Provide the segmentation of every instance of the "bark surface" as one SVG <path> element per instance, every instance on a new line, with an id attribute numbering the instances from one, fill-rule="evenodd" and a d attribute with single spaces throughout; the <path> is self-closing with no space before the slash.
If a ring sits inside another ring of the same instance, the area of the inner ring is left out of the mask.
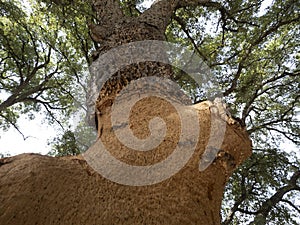
<path id="1" fill-rule="evenodd" d="M 228 122 L 225 137 L 221 148 L 212 164 L 204 172 L 199 171 L 199 161 L 206 147 L 210 133 L 211 110 L 209 104 L 205 102 L 192 106 L 187 106 L 187 111 L 192 107 L 198 112 L 201 130 L 197 147 L 193 155 L 186 165 L 176 174 L 170 178 L 160 183 L 152 185 L 139 187 L 122 185 L 106 179 L 92 169 L 82 157 L 68 157 L 56 158 L 32 154 L 25 154 L 0 160 L 0 224 L 10 225 L 55 224 L 83 224 L 87 225 L 100 224 L 195 224 L 203 225 L 213 224 L 220 224 L 220 208 L 225 184 L 232 171 L 251 154 L 251 143 L 245 131 L 234 121 Z M 178 127 L 180 123 L 178 116 L 171 107 L 163 106 L 159 99 L 148 99 L 148 104 L 137 105 L 132 112 L 132 126 L 137 136 L 141 137 L 147 135 L 149 130 L 140 126 L 143 121 L 148 119 L 154 104 L 158 107 L 156 116 L 161 116 L 170 125 L 163 144 L 153 151 L 138 155 L 134 154 L 116 141 L 108 121 L 104 125 L 103 139 L 106 145 L 111 145 L 111 153 L 117 158 L 125 162 L 137 165 L 144 165 L 150 163 L 155 163 L 165 158 L 174 148 L 174 140 L 178 140 Z M 213 114 L 214 118 L 221 121 L 221 117 Z"/>
<path id="2" fill-rule="evenodd" d="M 170 178 L 157 184 L 139 187 L 122 185 L 106 179 L 89 166 L 82 156 L 55 158 L 32 154 L 25 154 L 0 160 L 0 224 L 10 225 L 55 224 L 83 224 L 87 225 L 100 224 L 184 224 L 215 225 L 220 224 L 220 210 L 223 193 L 226 182 L 233 170 L 251 154 L 251 142 L 244 129 L 236 122 L 227 116 L 222 107 L 208 102 L 204 102 L 196 105 L 182 105 L 184 111 L 196 110 L 198 114 L 200 129 L 196 150 L 189 161 L 180 171 Z M 103 86 L 97 99 L 96 107 L 99 129 L 99 137 L 110 150 L 114 157 L 129 164 L 138 165 L 148 165 L 159 162 L 171 154 L 177 144 L 180 133 L 180 119 L 173 107 L 157 98 L 146 99 L 141 103 L 136 105 L 131 112 L 129 125 L 135 135 L 140 138 L 146 138 L 149 134 L 148 123 L 154 116 L 162 118 L 167 122 L 167 132 L 162 144 L 152 151 L 138 154 L 125 147 L 115 138 L 110 120 L 112 104 L 115 98 L 128 83 L 139 78 L 149 76 L 158 76 L 172 79 L 173 72 L 171 66 L 157 62 L 143 62 L 127 66 L 115 74 Z M 118 1 L 112 0 L 93 0 L 99 23 L 90 25 L 92 37 L 99 45 L 97 50 L 94 54 L 94 59 L 120 45 L 137 41 L 152 40 L 165 40 L 164 32 L 176 8 L 210 3 L 210 1 L 192 1 L 164 0 L 158 1 L 148 10 L 138 17 L 132 18 L 125 16 L 119 6 Z M 215 159 L 211 165 L 204 171 L 199 171 L 199 162 L 205 150 L 212 130 L 211 119 L 226 123 L 226 131 L 221 148 L 213 152 Z M 94 110 L 95 100 L 90 96 L 89 106 Z M 99 71 L 99 80 L 102 75 Z"/>

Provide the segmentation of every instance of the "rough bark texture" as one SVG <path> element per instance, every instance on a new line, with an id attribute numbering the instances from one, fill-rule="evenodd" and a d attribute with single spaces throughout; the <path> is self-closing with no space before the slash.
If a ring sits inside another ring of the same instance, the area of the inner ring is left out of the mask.
<path id="1" fill-rule="evenodd" d="M 178 0 L 166 1 L 159 1 L 137 18 L 133 17 L 127 17 L 121 13 L 117 1 L 111 0 L 101 1 L 103 0 L 95 0 L 94 4 L 97 15 L 100 22 L 96 25 L 92 24 L 90 25 L 91 31 L 91 35 L 95 42 L 100 43 L 97 51 L 93 53 L 95 61 L 98 56 L 106 53 L 113 48 L 129 43 L 148 40 L 155 40 L 164 41 L 165 39 L 164 33 L 173 13 L 173 11 L 177 5 Z M 103 87 L 96 87 L 101 90 L 98 100 L 98 104 L 103 104 L 107 105 L 107 99 L 110 101 L 125 86 L 131 81 L 142 77 L 151 76 L 167 77 L 172 79 L 173 75 L 171 66 L 157 62 L 145 62 L 141 63 L 133 63 L 132 65 L 128 66 L 117 73 L 112 75 L 109 81 L 107 81 Z M 87 102 L 89 108 L 93 108 L 95 102 L 93 97 L 89 96 L 90 101 Z M 98 73 L 98 78 L 101 78 L 101 73 Z M 93 83 L 99 83 L 96 79 Z M 109 65 L 112 67 L 115 65 Z"/>
<path id="2" fill-rule="evenodd" d="M 83 224 L 87 225 L 100 224 L 184 224 L 215 225 L 220 224 L 220 208 L 225 184 L 232 171 L 251 154 L 251 142 L 248 136 L 240 125 L 226 115 L 222 106 L 213 106 L 209 101 L 192 106 L 181 106 L 187 111 L 192 109 L 197 110 L 200 126 L 200 132 L 196 150 L 186 165 L 177 174 L 162 182 L 154 185 L 137 187 L 118 184 L 106 179 L 92 169 L 82 157 L 70 157 L 54 158 L 32 154 L 25 154 L 0 160 L 0 224 L 10 225 L 57 224 Z M 130 127 L 138 138 L 146 138 L 149 134 L 147 123 L 154 116 L 162 118 L 166 121 L 167 131 L 164 141 L 155 150 L 138 154 L 120 144 L 113 133 L 110 121 L 110 110 L 115 97 L 130 81 L 147 76 L 156 76 L 172 78 L 172 67 L 156 62 L 144 62 L 125 67 L 106 82 L 98 97 L 96 106 L 98 110 L 99 130 L 99 136 L 111 152 L 113 156 L 129 164 L 140 165 L 149 165 L 160 161 L 167 157 L 173 150 L 178 141 L 180 126 L 180 118 L 171 106 L 157 98 L 148 98 L 134 107 L 130 115 Z M 124 16 L 116 0 L 94 0 L 94 7 L 97 12 L 99 24 L 90 26 L 93 39 L 100 44 L 94 55 L 95 59 L 100 55 L 120 45 L 136 41 L 151 40 L 164 40 L 165 29 L 173 13 L 180 1 L 176 0 L 166 0 L 158 1 L 147 11 L 139 17 L 131 18 Z M 199 162 L 208 142 L 212 118 L 218 121 L 226 120 L 227 128 L 222 146 L 219 150 L 214 161 L 204 172 L 199 171 Z M 183 1 L 185 5 L 192 4 L 192 1 Z M 197 1 L 199 5 L 209 1 Z M 95 102 L 87 102 L 93 106 Z"/>
<path id="3" fill-rule="evenodd" d="M 231 124 L 227 123 L 227 129 L 223 144 L 219 153 L 213 163 L 203 172 L 199 172 L 199 159 L 205 148 L 210 134 L 210 127 L 211 113 L 210 106 L 206 102 L 191 106 L 185 106 L 187 110 L 193 107 L 198 113 L 201 130 L 196 151 L 185 167 L 172 177 L 160 183 L 154 185 L 138 187 L 121 185 L 107 180 L 90 168 L 82 157 L 69 157 L 55 158 L 33 154 L 25 154 L 0 160 L 0 224 L 10 225 L 57 224 L 76 224 L 80 225 L 109 224 L 188 224 L 210 225 L 220 224 L 220 217 L 219 213 L 225 184 L 232 171 L 251 154 L 251 143 L 246 133 L 238 124 L 231 120 Z M 103 139 L 107 145 L 113 144 L 112 154 L 121 160 L 139 165 L 156 162 L 163 159 L 174 147 L 174 139 L 178 140 L 178 132 L 179 118 L 172 108 L 161 103 L 159 99 L 149 98 L 147 104 L 139 104 L 132 112 L 132 126 L 137 136 L 141 137 L 148 134 L 147 126 L 140 126 L 143 121 L 148 120 L 155 104 L 157 108 L 157 116 L 164 118 L 169 125 L 168 131 L 163 145 L 159 146 L 156 150 L 148 152 L 143 155 L 136 155 L 119 145 L 111 131 L 108 119 L 104 125 Z M 214 115 L 215 120 L 222 120 L 218 115 Z"/>

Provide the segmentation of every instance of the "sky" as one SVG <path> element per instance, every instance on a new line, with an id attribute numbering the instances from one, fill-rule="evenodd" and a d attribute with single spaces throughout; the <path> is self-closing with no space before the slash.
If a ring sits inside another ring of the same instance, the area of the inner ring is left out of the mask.
<path id="1" fill-rule="evenodd" d="M 53 126 L 48 124 L 41 113 L 35 113 L 35 120 L 30 120 L 26 118 L 26 115 L 21 116 L 21 117 L 18 121 L 19 126 L 21 131 L 27 138 L 24 140 L 22 135 L 18 133 L 17 129 L 11 128 L 7 131 L 0 130 L 0 153 L 4 154 L 8 154 L 11 156 L 23 153 L 34 153 L 47 154 L 51 150 L 51 146 L 47 143 L 54 138 L 61 135 L 61 130 L 59 131 L 58 127 Z M 280 147 L 288 152 L 295 151 L 299 151 L 295 145 L 290 142 L 283 142 Z M 272 3 L 272 0 L 264 0 L 262 7 L 261 14 L 263 14 L 264 9 Z M 143 4 L 144 7 L 150 7 L 150 6 L 154 0 L 145 0 Z M 297 203 L 300 199 L 296 199 Z"/>
<path id="2" fill-rule="evenodd" d="M 4 154 L 8 154 L 11 156 L 23 153 L 34 153 L 47 154 L 51 150 L 51 146 L 47 143 L 57 136 L 61 135 L 63 131 L 58 131 L 58 127 L 51 125 L 44 121 L 44 117 L 40 114 L 35 114 L 36 119 L 32 120 L 28 120 L 26 115 L 21 117 L 18 121 L 18 123 L 20 130 L 27 138 L 24 140 L 22 135 L 18 131 L 12 127 L 7 131 L 0 130 L 0 153 Z M 153 0 L 145 0 L 142 5 L 147 8 L 155 1 Z M 23 3 L 29 7 L 28 1 L 24 0 Z"/>
<path id="3" fill-rule="evenodd" d="M 56 135 L 57 132 L 54 127 L 49 125 L 43 121 L 43 117 L 41 115 L 37 114 L 35 119 L 30 121 L 23 115 L 18 122 L 21 131 L 28 139 L 24 140 L 21 134 L 15 129 L 11 128 L 6 132 L 0 130 L 0 153 L 4 154 L 15 155 L 22 153 L 36 153 L 47 154 L 51 149 L 49 145 L 47 145 L 49 139 L 53 139 Z"/>
<path id="4" fill-rule="evenodd" d="M 51 150 L 51 146 L 47 144 L 52 139 L 61 134 L 54 126 L 48 125 L 48 123 L 43 120 L 43 116 L 40 114 L 35 114 L 36 118 L 33 120 L 28 120 L 25 116 L 21 116 L 18 122 L 21 132 L 27 137 L 25 141 L 22 137 L 15 128 L 11 128 L 7 131 L 0 130 L 0 153 L 4 154 L 15 155 L 23 153 L 36 153 L 47 154 Z M 149 7 L 154 0 L 148 0 L 143 3 L 144 7 Z M 284 147 L 291 149 L 295 147 L 289 143 L 283 143 Z M 271 4 L 272 0 L 265 0 L 263 6 L 263 8 Z"/>

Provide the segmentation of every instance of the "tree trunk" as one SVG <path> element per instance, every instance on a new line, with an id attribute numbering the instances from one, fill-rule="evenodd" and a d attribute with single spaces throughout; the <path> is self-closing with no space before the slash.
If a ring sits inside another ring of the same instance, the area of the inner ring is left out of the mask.
<path id="1" fill-rule="evenodd" d="M 155 131 L 163 131 L 160 123 L 156 123 L 151 127 L 146 126 L 157 116 L 165 121 L 165 134 L 162 141 L 154 150 L 141 152 L 133 151 L 118 140 L 115 131 L 124 129 L 123 124 L 116 126 L 111 121 L 114 102 L 126 85 L 133 89 L 138 88 L 140 84 L 137 78 L 156 76 L 172 79 L 172 67 L 166 63 L 149 61 L 135 63 L 124 67 L 113 75 L 106 81 L 97 98 L 98 140 L 83 156 L 54 158 L 32 154 L 25 154 L 0 160 L 0 224 L 12 225 L 27 224 L 84 224 L 88 225 L 97 224 L 197 224 L 210 225 L 220 224 L 220 208 L 225 184 L 234 169 L 251 155 L 251 142 L 244 129 L 235 121 L 224 114 L 224 105 L 207 101 L 195 105 L 181 104 L 183 98 L 180 93 L 165 94 L 166 98 L 175 99 L 176 104 L 169 103 L 158 97 L 150 96 L 138 101 L 130 110 L 129 121 L 126 125 L 137 138 L 145 139 Z M 96 54 L 94 54 L 95 60 L 102 55 L 123 44 L 147 40 L 164 40 L 164 32 L 175 9 L 179 5 L 178 0 L 159 1 L 137 18 L 128 18 L 123 14 L 115 0 L 94 0 L 94 6 L 101 24 L 90 26 L 93 39 L 100 44 Z M 107 157 L 113 157 L 132 168 L 144 167 L 149 169 L 143 175 L 116 170 L 111 165 L 115 162 L 108 158 L 102 158 L 99 164 L 99 153 L 104 147 L 110 151 Z M 168 167 L 160 170 L 152 170 L 160 161 L 167 162 L 177 145 L 181 147 L 175 161 L 170 160 Z M 128 111 L 128 103 L 134 95 L 125 99 L 120 110 Z M 169 86 L 164 84 L 156 86 L 156 91 L 163 93 Z M 221 135 L 223 142 L 216 148 L 213 141 Z M 188 131 L 194 138 L 182 137 L 180 131 Z M 173 176 L 163 177 L 163 172 L 174 171 Z M 98 71 L 96 79 L 101 79 L 101 74 L 107 71 Z M 192 145 L 196 148 L 191 152 L 185 151 Z M 96 104 L 92 100 L 96 97 L 90 97 L 90 106 Z M 186 118 L 187 124 L 182 123 L 182 114 Z M 183 165 L 177 168 L 178 162 L 185 161 Z M 103 168 L 108 171 L 98 173 Z M 189 0 L 180 2 L 188 4 Z M 221 131 L 224 124 L 224 135 Z"/>
<path id="2" fill-rule="evenodd" d="M 0 224 L 13 225 L 26 224 L 30 225 L 35 224 L 84 224 L 88 225 L 97 224 L 192 224 L 207 225 L 220 224 L 220 208 L 225 184 L 235 167 L 248 157 L 251 151 L 251 143 L 246 133 L 236 124 L 228 124 L 221 150 L 211 165 L 203 171 L 199 171 L 199 160 L 205 149 L 210 133 L 211 113 L 208 104 L 204 102 L 191 106 L 197 110 L 201 128 L 201 134 L 194 153 L 188 162 L 180 171 L 170 178 L 156 184 L 141 186 L 126 185 L 117 183 L 105 178 L 92 168 L 83 157 L 67 157 L 55 158 L 31 154 L 25 154 L 1 160 L 0 175 Z M 178 140 L 178 116 L 173 113 L 167 113 L 163 107 L 156 110 L 162 118 L 166 117 L 166 123 L 171 124 L 163 145 L 159 146 L 157 150 L 146 155 L 140 155 L 133 157 L 133 153 L 127 152 L 125 147 L 120 145 L 111 134 L 109 130 L 109 124 L 104 124 L 103 136 L 106 140 L 106 144 L 114 147 L 112 153 L 116 158 L 132 164 L 136 158 L 135 165 L 144 165 L 165 157 L 174 147 L 174 139 Z M 135 119 L 132 123 L 144 118 L 152 111 L 153 104 L 160 104 L 157 99 L 149 99 L 149 104 L 137 105 L 136 109 L 132 112 Z M 148 131 L 137 128 L 138 135 L 144 135 Z"/>

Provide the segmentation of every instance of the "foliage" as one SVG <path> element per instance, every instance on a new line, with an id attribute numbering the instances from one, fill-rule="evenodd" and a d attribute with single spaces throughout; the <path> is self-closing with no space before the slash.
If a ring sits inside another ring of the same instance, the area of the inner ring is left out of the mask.
<path id="1" fill-rule="evenodd" d="M 71 6 L 58 7 L 51 2 L 47 3 L 32 1 L 26 1 L 24 6 L 20 0 L 0 1 L 0 79 L 0 128 L 6 130 L 11 126 L 16 128 L 21 134 L 17 122 L 20 115 L 27 114 L 29 119 L 34 119 L 34 112 L 39 112 L 44 111 L 50 123 L 57 122 L 62 128 L 66 126 L 65 122 L 72 112 L 76 109 L 78 104 L 83 105 L 84 98 L 85 90 L 83 84 L 87 76 L 88 64 L 90 60 L 89 55 L 92 48 L 92 42 L 89 38 L 87 19 L 90 17 L 88 13 L 83 14 Z M 87 7 L 83 8 L 82 5 L 77 5 L 88 11 Z M 73 18 L 66 16 L 71 14 Z"/>
<path id="2" fill-rule="evenodd" d="M 52 140 L 49 140 L 48 145 L 50 145 L 52 149 L 51 150 L 48 154 L 52 156 L 78 155 L 79 154 L 85 151 L 93 144 L 96 139 L 96 131 L 94 127 L 87 126 L 84 120 L 82 120 L 78 122 L 77 121 L 75 129 L 70 129 L 70 128 L 65 131 L 64 131 L 62 135 L 57 137 Z"/>
<path id="3" fill-rule="evenodd" d="M 299 224 L 299 220 L 294 220 L 300 216 L 300 205 L 295 200 L 300 192 L 300 165 L 299 156 L 288 148 L 299 148 L 300 143 L 299 114 L 300 85 L 299 54 L 300 32 L 299 1 L 275 1 L 264 10 L 261 9 L 263 1 L 228 1 L 222 5 L 177 10 L 167 33 L 168 40 L 189 46 L 203 58 L 210 67 L 222 87 L 224 96 L 231 108 L 234 116 L 240 117 L 243 123 L 247 124 L 247 129 L 253 140 L 253 156 L 235 172 L 228 183 L 224 197 L 222 213 L 224 225 L 231 224 Z M 182 79 L 178 81 L 185 87 L 186 82 Z"/>
<path id="4" fill-rule="evenodd" d="M 49 152 L 49 155 L 55 156 L 59 156 L 76 155 L 80 154 L 80 150 L 77 144 L 76 139 L 76 138 L 73 132 L 69 130 L 67 130 L 62 136 L 61 138 L 55 138 L 52 144 L 53 146 L 53 148 L 51 152 Z"/>
<path id="5" fill-rule="evenodd" d="M 1 158 L 10 157 L 10 154 L 8 153 L 0 153 L 0 160 Z"/>
<path id="6" fill-rule="evenodd" d="M 289 149 L 293 146 L 298 149 L 300 144 L 299 113 L 300 85 L 299 54 L 300 32 L 299 1 L 275 1 L 264 10 L 261 9 L 263 1 L 228 1 L 221 6 L 201 7 L 178 10 L 175 15 L 167 33 L 168 39 L 173 42 L 179 42 L 190 47 L 203 58 L 217 77 L 234 116 L 242 118 L 242 123 L 247 123 L 247 129 L 253 140 L 253 156 L 235 172 L 227 185 L 222 208 L 223 225 L 232 224 L 299 224 L 299 220 L 294 220 L 300 216 L 300 207 L 296 200 L 300 192 L 300 164 L 299 157 Z M 178 80 L 185 86 L 184 81 Z"/>

